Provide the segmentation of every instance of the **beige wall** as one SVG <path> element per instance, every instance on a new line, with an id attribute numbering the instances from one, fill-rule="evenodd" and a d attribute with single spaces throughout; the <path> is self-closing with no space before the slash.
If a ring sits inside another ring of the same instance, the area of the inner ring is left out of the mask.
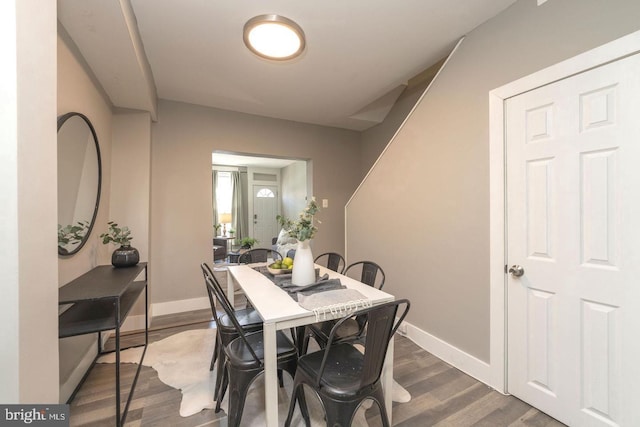
<path id="1" fill-rule="evenodd" d="M 0 2 L 0 55 L 2 59 L 0 85 L 0 266 L 2 296 L 0 300 L 0 335 L 2 342 L 0 349 L 0 403 L 54 403 L 58 401 L 57 337 L 56 220 L 50 213 L 57 211 L 56 192 L 56 130 L 55 126 L 56 68 L 56 29 L 55 25 L 56 3 L 51 0 L 12 0 Z"/>
<path id="2" fill-rule="evenodd" d="M 413 305 L 408 321 L 432 335 L 483 361 L 489 362 L 489 198 L 502 196 L 489 194 L 489 91 L 504 84 L 636 30 L 640 29 L 640 1 L 551 0 L 538 7 L 535 0 L 521 0 L 501 14 L 470 33 L 394 141 L 348 208 L 348 259 L 371 258 L 380 262 L 387 273 L 387 289 L 396 296 L 411 298 Z M 385 245 L 380 245 L 380 236 L 388 218 L 399 218 L 402 223 L 385 238 Z"/>
<path id="3" fill-rule="evenodd" d="M 112 163 L 110 209 L 109 219 L 119 224 L 130 228 L 132 238 L 131 245 L 139 251 L 141 262 L 147 262 L 149 258 L 149 221 L 150 199 L 151 113 L 145 112 L 117 113 L 113 117 Z M 123 329 L 138 329 L 144 326 L 144 317 L 145 310 L 143 298 L 140 298 L 131 310 Z M 134 316 L 140 316 L 141 322 L 133 322 Z M 150 296 L 153 288 L 149 286 L 149 299 L 146 303 L 150 304 Z M 108 249 L 115 250 L 115 245 L 111 244 Z M 101 233 L 107 228 L 104 224 Z"/>
<path id="4" fill-rule="evenodd" d="M 151 133 L 151 121 L 150 114 L 146 112 L 140 113 L 116 114 L 113 119 L 112 174 L 111 178 L 110 219 L 121 225 L 131 228 L 133 239 L 131 243 L 140 253 L 140 261 L 148 261 L 150 179 Z"/>
<path id="5" fill-rule="evenodd" d="M 69 257 L 58 257 L 58 285 L 62 286 L 97 265 L 110 263 L 110 249 L 101 243 L 99 235 L 106 230 L 106 224 L 109 219 L 111 164 L 112 117 L 111 109 L 82 65 L 82 59 L 62 32 L 58 37 L 58 83 L 57 116 L 70 112 L 80 112 L 87 116 L 95 128 L 102 159 L 102 185 L 100 202 L 95 224 L 88 241 L 78 253 Z M 97 350 L 96 335 L 83 335 L 59 340 L 60 401 L 65 402 L 84 374 Z"/>
<path id="6" fill-rule="evenodd" d="M 305 162 L 298 161 L 288 166 L 281 169 L 282 207 L 282 215 L 292 220 L 296 219 L 301 211 L 305 208 L 307 201 L 304 199 L 307 194 L 307 168 Z"/>
<path id="7" fill-rule="evenodd" d="M 314 244 L 314 251 L 338 250 L 342 252 L 344 245 L 343 208 L 358 183 L 360 175 L 359 136 L 357 132 L 272 119 L 167 101 L 159 103 L 158 122 L 152 125 L 151 208 L 151 232 L 150 267 L 154 303 L 205 297 L 199 264 L 204 261 L 211 262 L 212 220 L 211 205 L 211 153 L 216 150 L 289 157 L 311 160 L 313 177 L 313 192 L 318 199 L 330 198 L 330 207 L 321 211 L 318 217 L 323 222 Z"/>
<path id="8" fill-rule="evenodd" d="M 57 116 L 70 112 L 79 112 L 85 115 L 92 123 L 96 132 L 102 160 L 102 185 L 100 202 L 95 224 L 90 237 L 86 244 L 76 255 L 69 257 L 59 257 L 59 286 L 64 285 L 97 265 L 110 263 L 110 253 L 109 248 L 101 243 L 99 235 L 106 230 L 106 224 L 109 219 L 109 212 L 111 188 L 111 161 L 112 127 L 113 115 L 110 107 L 94 84 L 84 68 L 79 57 L 64 35 L 58 35 L 58 85 Z"/>
<path id="9" fill-rule="evenodd" d="M 383 122 L 362 132 L 361 136 L 362 144 L 361 158 L 362 176 L 366 175 L 393 137 L 406 118 L 419 100 L 437 72 L 441 67 L 444 60 L 440 60 L 411 80 L 408 85 L 398 98 L 393 106 L 385 118 Z"/>

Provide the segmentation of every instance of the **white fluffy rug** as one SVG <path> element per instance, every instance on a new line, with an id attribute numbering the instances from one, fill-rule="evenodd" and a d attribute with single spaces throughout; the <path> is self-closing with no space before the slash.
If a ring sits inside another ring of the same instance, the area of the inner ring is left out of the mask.
<path id="1" fill-rule="evenodd" d="M 176 334 L 159 341 L 149 344 L 142 364 L 157 370 L 159 379 L 164 383 L 182 391 L 183 396 L 180 408 L 180 415 L 186 417 L 197 413 L 204 409 L 214 408 L 213 394 L 215 382 L 215 371 L 209 371 L 209 366 L 215 343 L 215 329 L 195 329 Z M 264 397 L 263 376 L 259 376 L 252 385 L 247 398 L 242 419 L 242 426 L 264 426 Z M 279 388 L 279 419 L 285 421 L 292 387 L 292 379 L 285 373 L 285 388 Z M 316 396 L 308 394 L 307 401 L 312 418 L 312 425 L 324 425 L 322 407 Z M 138 363 L 143 348 L 139 347 L 121 351 L 121 363 Z M 411 398 L 408 392 L 394 381 L 393 386 L 393 400 L 397 402 L 408 402 Z M 367 426 L 364 411 L 373 404 L 370 400 L 357 412 L 353 426 Z M 98 363 L 115 363 L 115 354 L 111 353 L 98 359 Z M 298 408 L 292 425 L 303 425 Z M 227 412 L 227 397 L 225 396 L 221 406 Z"/>

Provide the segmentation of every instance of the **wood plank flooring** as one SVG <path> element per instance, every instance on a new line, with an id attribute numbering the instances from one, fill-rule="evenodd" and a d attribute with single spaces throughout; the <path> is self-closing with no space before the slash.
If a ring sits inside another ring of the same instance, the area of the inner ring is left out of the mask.
<path id="1" fill-rule="evenodd" d="M 471 426 L 492 427 L 555 427 L 564 425 L 513 396 L 504 396 L 449 365 L 422 349 L 405 337 L 397 336 L 395 342 L 394 379 L 408 390 L 412 397 L 411 403 L 393 403 L 393 425 L 422 427 L 429 426 L 457 427 Z M 217 414 L 212 410 L 204 410 L 195 415 L 184 418 L 179 415 L 181 392 L 162 383 L 154 369 L 142 366 L 126 421 L 126 426 L 178 426 L 190 427 L 201 426 L 226 427 L 226 416 L 223 411 Z M 75 426 L 115 426 L 115 395 L 114 382 L 115 368 L 113 364 L 95 364 L 70 406 L 70 425 Z M 210 310 L 201 310 L 182 314 L 157 317 L 153 319 L 149 336 L 150 343 L 185 330 L 212 327 Z M 129 389 L 137 364 L 122 364 L 122 392 Z M 371 427 L 382 426 L 377 406 L 373 405 L 365 414 Z M 122 337 L 122 346 L 143 342 L 143 334 L 129 334 Z M 128 396 L 123 392 L 123 406 Z"/>
<path id="2" fill-rule="evenodd" d="M 489 427 L 510 426 L 556 427 L 564 425 L 514 397 L 502 395 L 423 350 L 405 337 L 397 336 L 395 343 L 394 378 L 413 395 L 411 403 L 393 403 L 393 426 L 485 426 Z M 153 369 L 143 366 L 139 377 L 126 421 L 126 426 L 226 426 L 224 411 L 216 415 L 213 410 L 206 410 L 185 419 L 179 416 L 181 392 L 162 383 Z M 114 405 L 114 366 L 110 364 L 96 364 L 70 406 L 71 426 L 115 426 Z M 166 316 L 155 319 L 148 338 L 152 342 L 185 330 L 210 327 L 210 311 L 204 310 L 179 316 Z M 127 390 L 132 380 L 137 365 L 122 364 L 122 389 Z M 382 426 L 376 405 L 367 411 L 367 418 L 371 427 Z M 140 333 L 124 336 L 123 343 L 141 341 Z"/>
<path id="3" fill-rule="evenodd" d="M 180 390 L 167 386 L 159 380 L 157 373 L 153 368 L 142 366 L 126 419 L 125 426 L 208 426 L 217 427 L 226 425 L 226 415 L 223 411 L 217 414 L 212 410 L 206 410 L 187 418 L 180 417 L 179 410 L 182 395 Z M 70 405 L 70 426 L 115 426 L 115 366 L 111 364 L 96 364 L 89 373 L 87 378 Z M 171 315 L 154 318 L 149 333 L 149 343 L 153 342 L 186 330 L 212 327 L 211 310 L 201 310 L 178 316 Z M 121 364 L 122 407 L 124 407 L 137 365 L 133 364 Z M 123 347 L 144 342 L 144 334 L 128 334 L 121 337 L 121 342 Z M 113 339 L 104 346 L 107 350 L 113 347 Z"/>

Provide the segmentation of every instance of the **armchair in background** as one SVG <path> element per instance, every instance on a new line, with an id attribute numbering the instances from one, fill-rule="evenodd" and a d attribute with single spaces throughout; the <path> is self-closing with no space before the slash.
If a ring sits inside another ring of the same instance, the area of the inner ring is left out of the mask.
<path id="1" fill-rule="evenodd" d="M 220 260 L 225 260 L 227 256 L 227 240 L 223 239 L 213 238 L 213 258 L 214 262 Z"/>

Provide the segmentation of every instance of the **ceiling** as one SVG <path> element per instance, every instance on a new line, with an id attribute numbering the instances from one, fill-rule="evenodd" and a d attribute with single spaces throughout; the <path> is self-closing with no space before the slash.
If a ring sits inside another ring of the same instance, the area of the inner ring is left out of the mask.
<path id="1" fill-rule="evenodd" d="M 300 160 L 281 158 L 269 157 L 251 156 L 226 153 L 214 152 L 212 155 L 212 164 L 215 165 L 251 167 L 270 168 L 277 169 L 283 168 L 292 164 Z"/>
<path id="2" fill-rule="evenodd" d="M 462 36 L 511 5 L 516 0 L 325 0 L 321 1 L 257 0 L 58 0 L 58 17 L 62 25 L 79 50 L 112 103 L 116 107 L 149 111 L 156 120 L 158 98 L 183 102 L 276 118 L 356 130 L 364 130 L 382 121 L 409 80 L 448 54 Z M 273 62 L 256 57 L 243 44 L 242 33 L 245 22 L 254 16 L 269 13 L 280 14 L 297 22 L 306 34 L 307 46 L 301 57 L 288 62 Z"/>

